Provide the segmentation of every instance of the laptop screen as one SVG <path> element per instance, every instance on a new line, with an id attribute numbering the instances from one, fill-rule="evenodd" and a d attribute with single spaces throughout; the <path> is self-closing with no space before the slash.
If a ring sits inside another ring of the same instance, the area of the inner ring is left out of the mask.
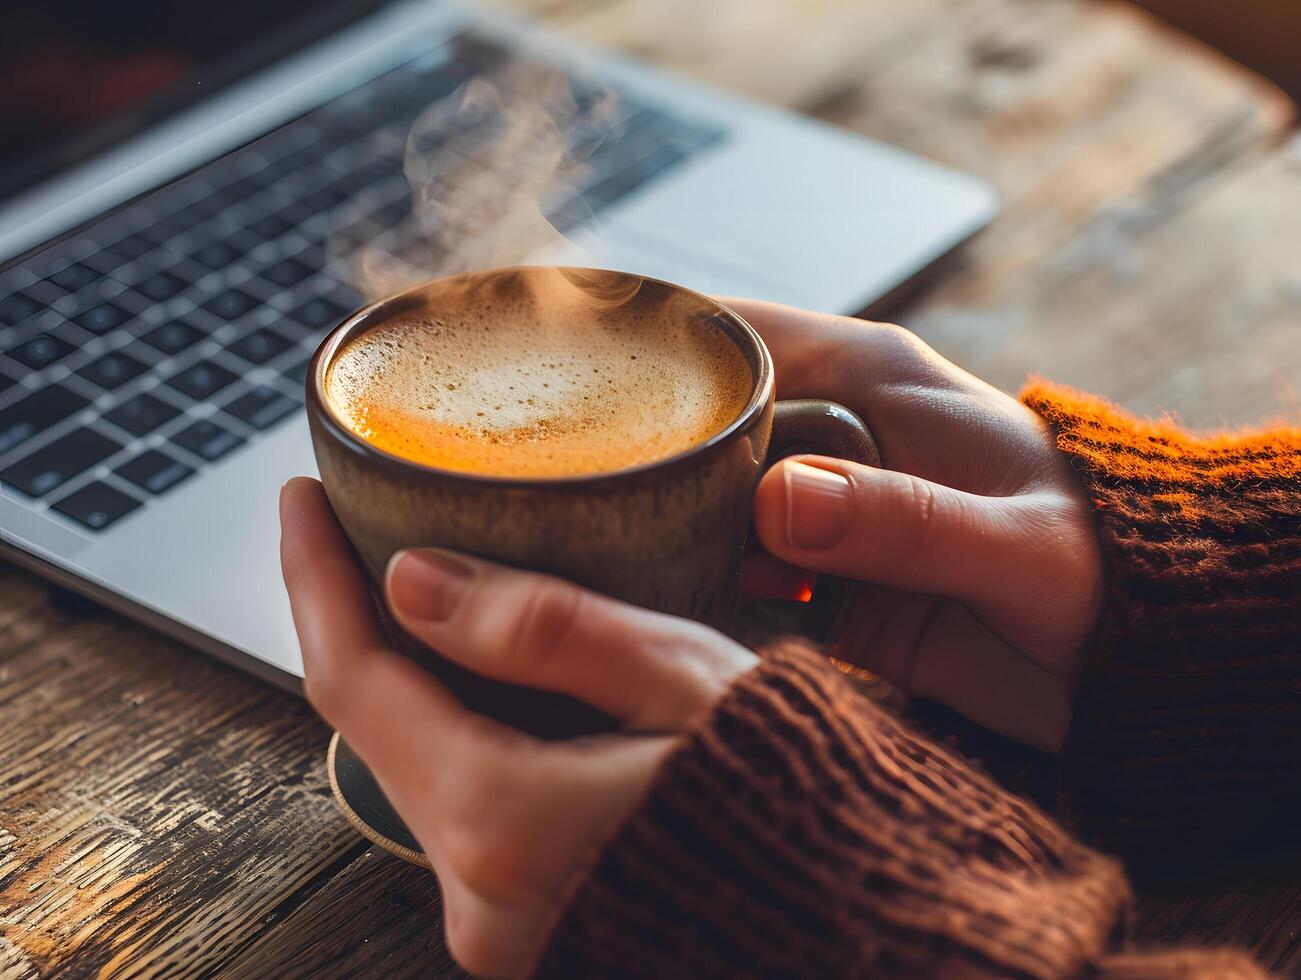
<path id="1" fill-rule="evenodd" d="M 145 125 L 220 88 L 245 73 L 360 16 L 383 0 L 222 0 L 217 4 L 155 0 L 6 0 L 0 7 L 0 200 L 126 138 Z"/>

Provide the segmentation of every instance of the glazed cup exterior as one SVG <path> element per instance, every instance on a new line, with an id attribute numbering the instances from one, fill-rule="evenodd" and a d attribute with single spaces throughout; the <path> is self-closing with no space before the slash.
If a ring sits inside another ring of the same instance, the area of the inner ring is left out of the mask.
<path id="1" fill-rule="evenodd" d="M 738 597 L 739 565 L 751 518 L 753 492 L 768 455 L 775 409 L 772 361 L 759 335 L 738 315 L 703 295 L 655 279 L 597 270 L 519 267 L 432 281 L 371 305 L 350 316 L 324 340 L 310 364 L 307 381 L 308 419 L 322 482 L 335 513 L 371 578 L 379 583 L 393 554 L 409 547 L 449 548 L 513 566 L 553 574 L 627 602 L 730 629 Z M 396 457 L 363 440 L 336 415 L 325 394 L 326 375 L 334 356 L 348 341 L 388 318 L 415 310 L 452 311 L 470 304 L 517 303 L 558 276 L 578 290 L 589 290 L 597 304 L 618 296 L 618 315 L 694 317 L 725 330 L 746 356 L 752 375 L 751 397 L 741 415 L 721 432 L 676 456 L 614 472 L 558 478 L 506 478 L 439 469 Z"/>

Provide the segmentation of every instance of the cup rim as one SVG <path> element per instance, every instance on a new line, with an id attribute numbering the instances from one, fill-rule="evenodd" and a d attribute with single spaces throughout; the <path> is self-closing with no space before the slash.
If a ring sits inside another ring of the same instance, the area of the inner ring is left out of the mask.
<path id="1" fill-rule="evenodd" d="M 658 469 L 675 467 L 727 441 L 739 431 L 750 426 L 774 393 L 772 356 L 757 331 L 736 311 L 706 294 L 658 278 L 624 271 L 571 266 L 518 265 L 477 271 L 427 280 L 372 302 L 356 310 L 329 331 L 317 347 L 309 363 L 306 382 L 306 402 L 335 439 L 355 453 L 378 461 L 390 468 L 417 473 L 468 486 L 531 489 L 591 488 L 605 483 L 621 483 Z M 739 335 L 752 345 L 758 369 L 747 404 L 733 421 L 712 436 L 673 455 L 619 469 L 580 474 L 550 476 L 514 476 L 455 470 L 421 463 L 384 450 L 361 438 L 335 414 L 334 407 L 325 395 L 324 371 L 345 340 L 360 328 L 368 329 L 367 319 L 377 318 L 400 300 L 443 280 L 509 272 L 548 269 L 564 272 L 614 274 L 656 284 L 696 298 L 729 321 L 735 329 L 734 343 Z"/>

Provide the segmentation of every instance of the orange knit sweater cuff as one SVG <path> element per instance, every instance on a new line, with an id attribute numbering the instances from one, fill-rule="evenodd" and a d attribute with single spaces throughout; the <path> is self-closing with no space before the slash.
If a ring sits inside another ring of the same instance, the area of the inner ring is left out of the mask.
<path id="1" fill-rule="evenodd" d="M 1107 579 L 1106 601 L 1097 642 L 1087 654 L 1063 759 L 1063 807 L 1088 837 L 1141 869 L 1257 848 L 1277 849 L 1301 833 L 1301 429 L 1282 428 L 1251 435 L 1191 436 L 1168 421 L 1139 421 L 1102 400 L 1038 382 L 1021 397 L 1054 428 L 1059 448 L 1071 457 L 1096 508 Z"/>
<path id="2" fill-rule="evenodd" d="M 793 977 L 891 976 L 1060 977 L 1083 975 L 1103 962 L 1125 916 L 1130 896 L 1118 863 L 1083 846 L 1031 805 L 1017 799 L 853 690 L 822 656 L 792 643 L 770 649 L 761 664 L 731 687 L 709 718 L 672 753 L 643 804 L 608 843 L 559 922 L 537 974 L 542 977 L 788 976 Z"/>

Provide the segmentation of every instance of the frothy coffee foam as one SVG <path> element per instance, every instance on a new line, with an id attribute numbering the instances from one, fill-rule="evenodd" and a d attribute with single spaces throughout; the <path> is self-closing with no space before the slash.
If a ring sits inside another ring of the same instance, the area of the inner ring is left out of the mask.
<path id="1" fill-rule="evenodd" d="M 672 456 L 716 434 L 739 416 L 750 398 L 751 373 L 744 355 L 718 327 L 696 323 L 672 323 L 620 314 L 575 314 L 550 324 L 527 307 L 508 314 L 409 315 L 386 321 L 351 341 L 335 356 L 326 383 L 326 394 L 337 413 L 361 437 L 392 454 L 440 468 L 503 476 L 558 476 L 607 472 Z"/>

